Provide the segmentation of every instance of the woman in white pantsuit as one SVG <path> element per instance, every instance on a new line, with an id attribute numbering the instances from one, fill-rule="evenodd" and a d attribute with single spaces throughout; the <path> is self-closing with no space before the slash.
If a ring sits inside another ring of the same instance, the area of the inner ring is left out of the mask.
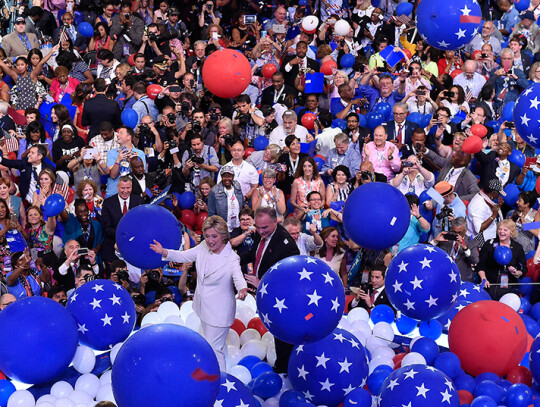
<path id="1" fill-rule="evenodd" d="M 186 251 L 179 251 L 166 249 L 157 241 L 150 245 L 151 249 L 162 255 L 164 260 L 183 263 L 187 263 L 195 261 L 197 273 L 197 286 L 194 297 L 193 309 L 200 319 L 204 338 L 210 343 L 216 354 L 222 371 L 226 370 L 225 356 L 226 348 L 226 340 L 230 327 L 234 322 L 236 307 L 234 287 L 238 290 L 238 298 L 242 300 L 247 296 L 247 284 L 240 269 L 240 258 L 233 250 L 229 242 L 228 226 L 220 216 L 210 216 L 205 221 L 202 228 L 204 241 L 195 247 Z"/>

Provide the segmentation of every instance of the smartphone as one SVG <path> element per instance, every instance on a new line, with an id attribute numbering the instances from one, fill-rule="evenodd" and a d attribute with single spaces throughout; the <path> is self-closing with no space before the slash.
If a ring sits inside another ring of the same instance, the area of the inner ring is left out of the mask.
<path id="1" fill-rule="evenodd" d="M 18 218 L 17 214 L 13 213 L 10 216 L 10 218 L 11 222 L 16 223 L 17 223 L 18 219 Z"/>
<path id="2" fill-rule="evenodd" d="M 424 96 L 426 93 L 426 91 L 424 90 L 416 90 L 415 92 L 417 96 Z"/>
<path id="3" fill-rule="evenodd" d="M 256 15 L 244 15 L 243 18 L 244 24 L 248 25 L 253 24 L 255 23 L 257 18 Z"/>
<path id="4" fill-rule="evenodd" d="M 506 122 L 505 125 L 506 123 L 506 127 L 511 129 L 515 128 L 515 126 L 513 122 Z"/>
<path id="5" fill-rule="evenodd" d="M 272 30 L 277 34 L 285 34 L 287 31 L 287 29 L 285 25 L 279 24 L 275 24 L 272 26 Z"/>
<path id="6" fill-rule="evenodd" d="M 267 35 L 267 31 L 261 31 L 261 38 L 265 38 Z"/>
<path id="7" fill-rule="evenodd" d="M 408 161 L 402 161 L 402 167 L 406 168 L 408 167 L 410 168 L 414 166 L 414 164 L 412 162 Z"/>
<path id="8" fill-rule="evenodd" d="M 77 254 L 80 256 L 87 256 L 89 252 L 88 249 L 89 248 L 80 248 L 77 250 Z"/>
<path id="9" fill-rule="evenodd" d="M 93 156 L 99 152 L 97 148 L 90 148 L 88 149 L 87 149 L 83 158 L 84 159 L 90 160 L 94 158 Z"/>
<path id="10" fill-rule="evenodd" d="M 333 18 L 329 18 L 328 20 L 327 18 L 327 23 L 330 25 L 334 25 L 337 21 L 337 20 Z"/>
<path id="11" fill-rule="evenodd" d="M 447 240 L 452 241 L 456 241 L 458 240 L 458 236 L 457 233 L 453 232 L 448 232 L 444 234 L 444 238 Z"/>
<path id="12" fill-rule="evenodd" d="M 217 40 L 218 40 L 218 33 L 216 32 L 212 32 L 212 39 Z"/>

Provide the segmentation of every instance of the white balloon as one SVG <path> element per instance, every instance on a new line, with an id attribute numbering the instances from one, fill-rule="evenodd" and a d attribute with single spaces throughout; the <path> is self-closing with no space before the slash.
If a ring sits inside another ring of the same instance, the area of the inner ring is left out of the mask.
<path id="1" fill-rule="evenodd" d="M 392 327 L 389 323 L 385 322 L 378 322 L 373 328 L 373 336 L 377 337 L 384 340 L 388 343 L 392 342 L 394 338 L 394 332 Z"/>
<path id="2" fill-rule="evenodd" d="M 251 340 L 261 340 L 261 336 L 259 332 L 253 328 L 249 328 L 244 331 L 240 336 L 240 342 L 242 346 L 246 343 Z"/>
<path id="3" fill-rule="evenodd" d="M 58 407 L 74 407 L 74 402 L 69 398 L 60 398 L 56 400 L 55 406 Z"/>
<path id="4" fill-rule="evenodd" d="M 173 324 L 181 326 L 184 326 L 184 322 L 181 316 L 179 315 L 170 315 L 166 317 L 163 322 L 166 323 Z"/>
<path id="5" fill-rule="evenodd" d="M 355 321 L 365 321 L 365 322 L 369 321 L 370 317 L 368 311 L 361 307 L 355 307 L 348 313 L 347 317 L 350 322 L 354 324 Z"/>
<path id="6" fill-rule="evenodd" d="M 301 25 L 303 30 L 307 32 L 313 32 L 317 28 L 319 23 L 319 19 L 315 16 L 308 16 L 303 18 L 302 23 Z"/>
<path id="7" fill-rule="evenodd" d="M 106 384 L 100 388 L 96 396 L 96 400 L 97 402 L 104 401 L 108 401 L 112 402 L 116 404 L 113 393 L 112 386 L 111 384 Z"/>
<path id="8" fill-rule="evenodd" d="M 343 329 L 347 331 L 350 331 L 352 328 L 351 324 L 347 318 L 348 317 L 344 315 L 339 322 L 337 327 Z"/>
<path id="9" fill-rule="evenodd" d="M 114 362 L 119 351 L 123 344 L 123 342 L 120 342 L 113 346 L 110 352 L 111 365 L 115 363 Z"/>
<path id="10" fill-rule="evenodd" d="M 226 342 L 228 346 L 232 346 L 238 348 L 240 348 L 241 344 L 240 336 L 238 334 L 235 330 L 231 329 L 230 329 L 228 333 Z"/>
<path id="11" fill-rule="evenodd" d="M 335 23 L 334 28 L 335 35 L 344 36 L 349 34 L 350 27 L 351 28 L 349 24 L 346 20 L 340 19 Z"/>
<path id="12" fill-rule="evenodd" d="M 241 303 L 240 305 L 242 305 L 242 303 L 250 308 L 256 313 L 257 311 L 257 306 L 255 297 L 251 294 L 248 294 L 244 300 L 238 300 L 242 302 Z"/>
<path id="13" fill-rule="evenodd" d="M 367 340 L 367 336 L 362 332 L 361 331 L 354 328 L 349 332 L 351 333 L 355 336 L 362 345 L 362 346 L 366 346 Z"/>
<path id="14" fill-rule="evenodd" d="M 51 387 L 50 394 L 58 398 L 67 398 L 74 390 L 73 388 L 68 382 L 64 381 L 58 381 Z"/>
<path id="15" fill-rule="evenodd" d="M 243 355 L 240 349 L 236 347 L 232 346 L 227 346 L 228 355 L 227 360 L 227 365 L 228 369 L 227 370 L 234 366 L 238 364 L 238 363 L 243 357 Z"/>
<path id="16" fill-rule="evenodd" d="M 200 319 L 195 312 L 190 313 L 185 320 L 185 326 L 190 329 L 196 332 L 199 332 L 201 326 L 201 322 Z"/>
<path id="17" fill-rule="evenodd" d="M 88 394 L 94 399 L 98 391 L 101 386 L 100 380 L 95 374 L 87 373 L 89 374 L 84 374 L 78 378 L 75 384 L 75 391 L 82 391 Z M 109 375 L 110 377 L 110 372 Z"/>
<path id="18" fill-rule="evenodd" d="M 168 316 L 179 316 L 179 309 L 175 302 L 170 301 L 166 301 L 159 306 L 157 312 L 161 317 L 164 321 Z"/>
<path id="19" fill-rule="evenodd" d="M 264 402 L 263 407 L 279 407 L 279 398 L 275 396 L 273 397 L 268 399 Z"/>
<path id="20" fill-rule="evenodd" d="M 266 357 L 268 364 L 273 367 L 275 364 L 277 357 L 276 351 L 275 348 L 268 348 L 267 350 Z"/>
<path id="21" fill-rule="evenodd" d="M 163 321 L 160 315 L 156 312 L 150 312 L 144 316 L 141 322 L 141 327 L 148 325 L 158 324 L 163 322 Z"/>
<path id="22" fill-rule="evenodd" d="M 393 359 L 393 358 L 395 355 L 395 353 L 391 348 L 387 347 L 378 347 L 377 349 L 376 347 L 374 354 L 372 354 L 373 357 L 378 356 L 383 356 L 387 358 L 388 359 Z"/>
<path id="23" fill-rule="evenodd" d="M 232 375 L 242 382 L 242 383 L 246 385 L 251 381 L 252 377 L 250 371 L 244 366 L 240 365 L 236 365 L 236 366 L 231 367 L 228 373 Z"/>
<path id="24" fill-rule="evenodd" d="M 245 305 L 241 304 L 243 305 L 238 306 L 236 310 L 236 318 L 243 322 L 246 328 L 250 320 L 256 317 L 255 311 L 251 308 L 249 306 Z"/>
<path id="25" fill-rule="evenodd" d="M 256 356 L 262 360 L 265 358 L 267 349 L 263 342 L 259 340 L 254 339 L 247 342 L 242 346 L 241 350 L 244 357 L 252 355 Z"/>
<path id="26" fill-rule="evenodd" d="M 49 403 L 54 405 L 55 402 L 57 398 L 56 397 L 49 394 L 47 394 L 42 396 L 37 400 L 36 405 L 36 406 L 41 404 L 44 403 Z"/>
<path id="27" fill-rule="evenodd" d="M 185 322 L 187 317 L 187 316 L 193 312 L 193 301 L 186 301 L 181 304 L 180 313 L 180 315 Z"/>
<path id="28" fill-rule="evenodd" d="M 410 352 L 402 359 L 402 363 L 401 366 L 403 367 L 411 365 L 416 364 L 426 365 L 426 361 L 424 357 L 420 353 L 414 352 Z"/>
<path id="29" fill-rule="evenodd" d="M 7 407 L 35 407 L 35 399 L 33 395 L 27 390 L 17 390 L 9 396 Z"/>
<path id="30" fill-rule="evenodd" d="M 72 361 L 73 366 L 78 373 L 84 374 L 89 373 L 95 368 L 96 358 L 94 352 L 90 347 L 83 345 L 79 345 Z"/>
<path id="31" fill-rule="evenodd" d="M 373 353 L 376 348 L 379 347 L 383 346 L 387 346 L 386 342 L 380 339 L 373 336 L 369 336 L 366 343 L 366 348 L 368 349 L 370 353 Z"/>
<path id="32" fill-rule="evenodd" d="M 74 390 L 69 397 L 75 404 L 88 404 L 94 401 L 92 397 L 87 393 L 83 391 L 79 390 Z"/>
<path id="33" fill-rule="evenodd" d="M 44 403 L 36 404 L 36 406 L 43 407 L 55 407 L 55 404 L 48 402 L 42 402 Z"/>
<path id="34" fill-rule="evenodd" d="M 353 330 L 357 330 L 363 333 L 366 338 L 368 338 L 372 335 L 372 331 L 371 327 L 367 321 L 361 320 L 355 320 L 352 324 L 352 328 Z"/>
<path id="35" fill-rule="evenodd" d="M 111 376 L 112 374 L 112 370 L 108 370 L 101 375 L 100 380 L 100 387 L 101 387 L 112 382 Z M 96 395 L 99 390 L 99 387 L 96 391 Z"/>
<path id="36" fill-rule="evenodd" d="M 272 334 L 268 331 L 262 336 L 261 341 L 268 347 L 272 345 L 274 345 L 274 338 Z"/>
<path id="37" fill-rule="evenodd" d="M 521 304 L 521 303 L 520 299 L 518 295 L 514 293 L 507 293 L 500 298 L 499 302 L 500 302 L 509 306 L 515 311 L 519 311 Z"/>
<path id="38" fill-rule="evenodd" d="M 389 358 L 383 357 L 378 356 L 373 358 L 372 359 L 368 364 L 369 370 L 369 374 L 371 374 L 375 368 L 381 365 L 386 365 L 392 368 L 393 370 L 394 366 L 394 363 L 392 359 L 387 359 Z"/>

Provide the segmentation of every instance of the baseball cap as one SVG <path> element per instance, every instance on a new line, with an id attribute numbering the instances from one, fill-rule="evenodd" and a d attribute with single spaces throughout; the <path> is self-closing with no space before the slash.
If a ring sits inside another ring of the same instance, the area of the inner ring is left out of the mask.
<path id="1" fill-rule="evenodd" d="M 227 173 L 233 175 L 234 177 L 234 170 L 232 166 L 230 165 L 226 165 L 222 167 L 220 173 L 222 175 Z"/>
<path id="2" fill-rule="evenodd" d="M 454 192 L 454 188 L 449 182 L 445 181 L 441 181 L 434 185 L 434 189 L 442 196 L 444 197 L 449 195 Z"/>
<path id="3" fill-rule="evenodd" d="M 180 15 L 179 10 L 175 7 L 171 7 L 167 10 L 167 14 L 170 15 L 178 15 L 176 16 Z"/>
<path id="4" fill-rule="evenodd" d="M 532 21 L 536 21 L 535 16 L 534 18 L 534 13 L 531 11 L 527 10 L 519 15 L 520 19 L 522 20 L 527 19 Z"/>
<path id="5" fill-rule="evenodd" d="M 15 20 L 15 24 L 22 23 L 26 23 L 25 18 L 21 16 L 17 17 Z"/>
<path id="6" fill-rule="evenodd" d="M 168 66 L 166 59 L 162 56 L 158 56 L 153 60 L 154 64 L 158 69 L 165 70 L 169 67 Z"/>

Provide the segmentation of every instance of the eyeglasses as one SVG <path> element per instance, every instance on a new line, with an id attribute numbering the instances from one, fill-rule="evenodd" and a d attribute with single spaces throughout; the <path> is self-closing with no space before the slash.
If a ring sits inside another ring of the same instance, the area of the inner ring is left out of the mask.
<path id="1" fill-rule="evenodd" d="M 394 115 L 401 116 L 406 115 L 406 114 L 405 112 L 399 113 L 401 112 L 394 112 Z"/>
<path id="2" fill-rule="evenodd" d="M 357 123 L 360 121 L 356 120 L 347 120 L 347 123 Z"/>
<path id="3" fill-rule="evenodd" d="M 245 150 L 238 148 L 237 148 L 235 149 L 231 149 L 231 152 L 241 152 Z"/>

